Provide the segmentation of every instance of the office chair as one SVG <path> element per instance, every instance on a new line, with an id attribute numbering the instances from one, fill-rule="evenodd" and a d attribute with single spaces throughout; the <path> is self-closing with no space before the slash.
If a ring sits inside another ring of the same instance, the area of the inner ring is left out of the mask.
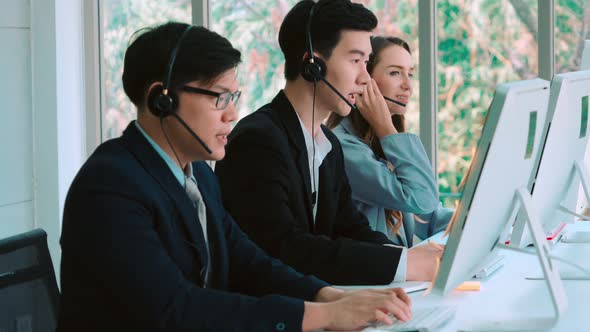
<path id="1" fill-rule="evenodd" d="M 59 296 L 59 292 L 52 263 L 47 244 L 47 233 L 39 228 L 28 232 L 0 240 L 0 332 L 36 332 L 55 331 L 57 319 Z"/>

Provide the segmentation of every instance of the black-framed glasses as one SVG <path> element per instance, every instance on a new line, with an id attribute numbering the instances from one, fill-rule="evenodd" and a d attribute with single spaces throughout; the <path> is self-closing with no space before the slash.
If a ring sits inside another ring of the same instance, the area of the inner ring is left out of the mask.
<path id="1" fill-rule="evenodd" d="M 227 91 L 223 92 L 217 92 L 199 88 L 185 85 L 180 89 L 186 92 L 201 94 L 217 97 L 216 104 L 216 108 L 221 110 L 225 109 L 228 105 L 231 100 L 235 106 L 236 105 L 241 95 L 241 91 L 239 90 L 233 93 Z"/>

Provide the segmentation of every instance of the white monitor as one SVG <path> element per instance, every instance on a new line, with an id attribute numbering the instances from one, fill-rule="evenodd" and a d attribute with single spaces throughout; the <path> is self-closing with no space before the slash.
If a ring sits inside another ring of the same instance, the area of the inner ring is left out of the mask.
<path id="1" fill-rule="evenodd" d="M 590 70 L 560 74 L 555 76 L 551 83 L 549 108 L 547 116 L 548 120 L 543 130 L 544 148 L 540 155 L 534 171 L 536 175 L 531 191 L 534 204 L 538 211 L 538 216 L 544 230 L 548 234 L 552 233 L 561 223 L 573 223 L 576 218 L 575 214 L 581 210 L 578 202 L 579 188 L 580 184 L 587 185 L 587 181 L 582 181 L 586 176 L 586 168 L 584 158 L 589 134 L 588 129 L 588 113 L 590 94 Z M 519 215 L 515 223 L 511 238 L 511 245 L 523 247 L 533 243 L 525 221 Z"/>
<path id="2" fill-rule="evenodd" d="M 584 48 L 581 63 L 581 70 L 590 70 L 590 40 L 585 40 Z"/>
<path id="3" fill-rule="evenodd" d="M 483 261 L 491 254 L 515 208 L 515 199 L 518 189 L 527 188 L 541 140 L 541 132 L 545 123 L 549 96 L 549 82 L 541 79 L 536 79 L 499 85 L 489 109 L 475 155 L 468 172 L 462 196 L 451 222 L 449 237 L 433 287 L 433 293 L 445 294 L 452 290 L 475 274 Z"/>
<path id="4" fill-rule="evenodd" d="M 459 204 L 449 226 L 450 234 L 432 286 L 432 293 L 445 295 L 473 276 L 492 253 L 506 227 L 519 210 L 526 214 L 529 228 L 532 232 L 538 257 L 555 311 L 555 316 L 539 318 L 527 317 L 509 321 L 500 320 L 480 322 L 471 327 L 476 330 L 497 331 L 535 331 L 547 329 L 554 325 L 567 307 L 565 292 L 557 269 L 546 254 L 549 248 L 537 219 L 533 202 L 528 189 L 535 163 L 541 150 L 542 132 L 547 116 L 549 97 L 549 82 L 541 79 L 536 79 L 499 85 L 489 110 L 476 153 L 467 175 L 464 190 Z"/>

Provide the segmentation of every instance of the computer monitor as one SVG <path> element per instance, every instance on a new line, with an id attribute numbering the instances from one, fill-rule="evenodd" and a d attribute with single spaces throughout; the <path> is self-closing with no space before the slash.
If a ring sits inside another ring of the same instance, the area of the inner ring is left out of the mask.
<path id="1" fill-rule="evenodd" d="M 547 115 L 548 120 L 543 130 L 544 148 L 536 163 L 533 174 L 536 175 L 531 190 L 532 197 L 542 227 L 549 237 L 554 236 L 553 230 L 559 230 L 562 223 L 573 223 L 576 219 L 576 215 L 583 209 L 578 204 L 579 186 L 589 188 L 587 172 L 584 159 L 589 134 L 588 129 L 588 113 L 590 94 L 590 70 L 560 74 L 555 76 L 552 81 L 550 90 L 549 109 Z M 516 219 L 509 244 L 521 247 L 534 243 L 523 218 L 520 214 Z"/>
<path id="2" fill-rule="evenodd" d="M 498 85 L 494 98 L 491 103 L 473 161 L 467 174 L 461 199 L 449 226 L 449 236 L 432 289 L 433 293 L 445 294 L 475 274 L 483 261 L 491 254 L 516 207 L 515 198 L 519 189 L 527 188 L 541 141 L 541 132 L 546 118 L 549 95 L 549 82 L 541 79 L 536 79 Z"/>
<path id="3" fill-rule="evenodd" d="M 535 209 L 528 188 L 537 155 L 541 152 L 542 130 L 546 120 L 549 98 L 549 82 L 541 79 L 536 79 L 499 85 L 487 115 L 475 156 L 467 175 L 463 193 L 458 206 L 449 226 L 449 237 L 431 289 L 434 294 L 445 295 L 472 276 L 493 251 L 509 221 L 514 219 L 518 210 L 523 211 L 527 216 L 528 225 L 532 232 L 538 256 L 555 311 L 557 317 L 535 318 L 529 317 L 508 321 L 502 320 L 479 322 L 470 328 L 499 331 L 504 330 L 540 330 L 553 326 L 566 309 L 567 303 L 565 292 L 556 267 L 547 255 L 549 248 L 535 214 Z"/>
<path id="4" fill-rule="evenodd" d="M 590 70 L 590 40 L 585 40 L 584 48 L 581 63 L 581 65 L 580 69 L 583 70 Z"/>

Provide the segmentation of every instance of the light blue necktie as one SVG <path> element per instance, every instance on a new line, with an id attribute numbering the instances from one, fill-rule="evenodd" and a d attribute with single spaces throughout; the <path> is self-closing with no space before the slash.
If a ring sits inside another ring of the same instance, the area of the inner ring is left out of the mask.
<path id="1" fill-rule="evenodd" d="M 206 284 L 208 279 L 208 273 L 210 268 L 210 264 L 211 259 L 209 247 L 208 243 L 207 224 L 206 206 L 204 202 L 200 191 L 196 182 L 194 178 L 185 176 L 185 189 L 188 196 L 192 202 L 198 213 L 198 217 L 202 230 L 205 242 L 205 246 L 207 251 L 207 258 L 208 256 L 207 264 L 201 272 Z M 189 171 L 192 172 L 192 167 L 189 167 Z"/>

